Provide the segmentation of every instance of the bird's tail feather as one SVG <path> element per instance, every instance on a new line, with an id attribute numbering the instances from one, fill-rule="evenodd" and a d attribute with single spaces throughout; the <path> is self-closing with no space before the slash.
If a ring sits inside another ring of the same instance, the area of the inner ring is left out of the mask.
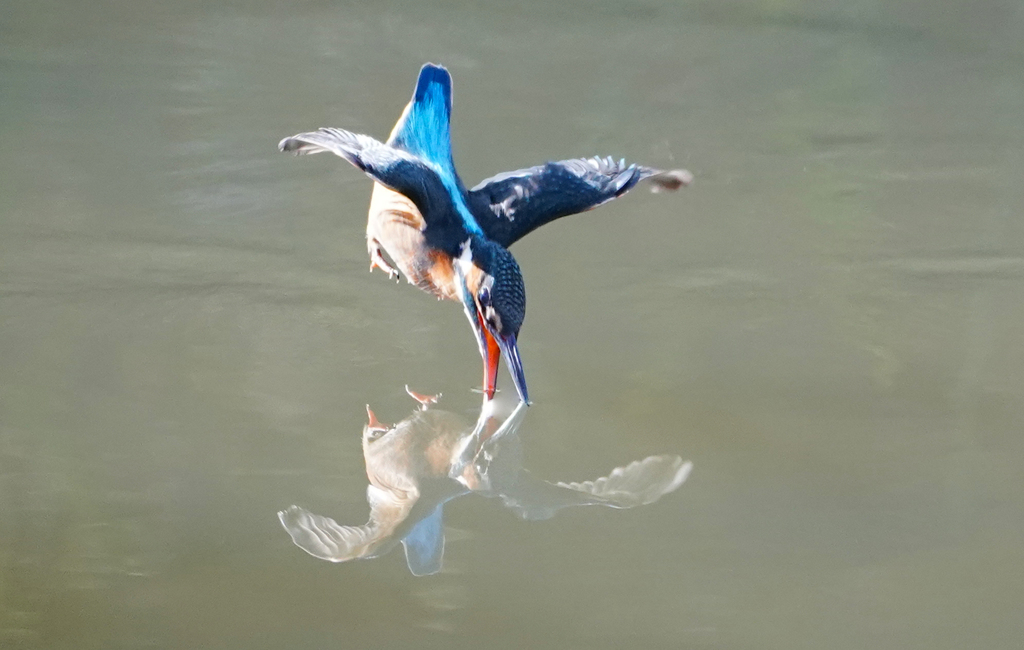
<path id="1" fill-rule="evenodd" d="M 391 134 L 388 143 L 419 157 L 430 163 L 454 174 L 454 168 L 450 136 L 450 120 L 452 105 L 452 82 L 450 74 L 444 67 L 427 63 L 421 69 L 413 96 Z"/>

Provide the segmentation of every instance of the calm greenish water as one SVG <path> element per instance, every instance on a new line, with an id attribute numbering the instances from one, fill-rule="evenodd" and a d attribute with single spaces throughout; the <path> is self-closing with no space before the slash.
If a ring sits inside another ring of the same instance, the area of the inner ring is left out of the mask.
<path id="1" fill-rule="evenodd" d="M 636 2 L 88 3 L 11 1 L 0 15 L 0 649 L 550 648 L 907 649 L 1017 648 L 1024 637 L 1024 105 L 1024 5 L 1009 0 Z M 400 549 L 376 559 L 330 565 L 297 549 L 276 516 L 292 503 L 349 525 L 368 520 L 361 438 L 367 402 L 384 422 L 398 422 L 413 410 L 404 388 L 443 395 L 441 408 L 473 420 L 480 359 L 460 308 L 368 272 L 363 230 L 371 183 L 340 159 L 281 156 L 279 138 L 328 124 L 386 137 L 426 60 L 446 64 L 455 78 L 454 156 L 466 183 L 547 160 L 606 154 L 695 172 L 695 184 L 674 196 L 639 191 L 590 213 L 549 225 L 514 246 L 530 295 L 520 346 L 534 401 L 519 432 L 521 463 L 538 481 L 585 481 L 654 454 L 693 461 L 687 483 L 653 503 L 629 509 L 571 508 L 543 521 L 522 521 L 497 498 L 468 495 L 446 505 L 444 567 L 437 575 L 414 577 Z"/>

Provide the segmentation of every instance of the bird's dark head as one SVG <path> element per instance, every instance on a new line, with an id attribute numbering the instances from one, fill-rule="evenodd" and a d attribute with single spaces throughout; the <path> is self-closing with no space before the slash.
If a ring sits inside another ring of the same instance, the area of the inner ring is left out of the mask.
<path id="1" fill-rule="evenodd" d="M 489 398 L 493 397 L 499 357 L 504 357 L 522 401 L 529 402 L 525 379 L 517 347 L 517 338 L 525 316 L 526 297 L 523 279 L 517 262 L 508 250 L 493 242 L 478 236 L 473 236 L 461 244 L 460 256 L 455 264 L 465 286 L 463 300 L 468 311 L 475 312 L 477 322 L 475 326 L 486 366 L 484 389 Z"/>

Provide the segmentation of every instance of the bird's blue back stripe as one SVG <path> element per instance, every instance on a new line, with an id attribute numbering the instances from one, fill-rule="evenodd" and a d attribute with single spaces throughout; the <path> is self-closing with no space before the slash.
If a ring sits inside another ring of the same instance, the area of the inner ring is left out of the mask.
<path id="1" fill-rule="evenodd" d="M 450 121 L 452 102 L 452 87 L 451 76 L 445 68 L 429 63 L 422 66 L 413 97 L 400 123 L 391 137 L 392 144 L 425 160 L 438 174 L 444 186 L 451 196 L 458 212 L 468 231 L 483 235 L 482 230 L 466 205 L 463 191 L 455 170 L 451 148 Z"/>
<path id="2" fill-rule="evenodd" d="M 435 165 L 452 166 L 452 154 L 450 140 L 450 122 L 452 87 L 449 73 L 443 68 L 426 63 L 421 70 L 413 97 L 404 117 L 404 121 L 395 138 L 396 144 L 417 156 Z"/>

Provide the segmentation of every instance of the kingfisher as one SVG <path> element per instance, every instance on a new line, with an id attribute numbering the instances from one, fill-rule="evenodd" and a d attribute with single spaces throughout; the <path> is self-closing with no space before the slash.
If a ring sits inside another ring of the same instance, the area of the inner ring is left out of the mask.
<path id="1" fill-rule="evenodd" d="M 526 234 L 555 219 L 585 211 L 623 195 L 642 181 L 650 179 L 653 191 L 672 191 L 689 184 L 693 175 L 685 170 L 664 171 L 607 157 L 570 159 L 498 174 L 467 190 L 454 166 L 451 143 L 452 79 L 445 67 L 428 63 L 421 68 L 414 93 L 386 142 L 338 128 L 323 128 L 282 139 L 279 150 L 297 154 L 334 153 L 367 174 L 374 182 L 367 226 L 367 246 L 372 268 L 380 268 L 391 278 L 404 274 L 409 282 L 440 298 L 460 301 L 474 332 L 483 362 L 483 390 L 485 403 L 495 396 L 499 359 L 504 358 L 521 402 L 531 404 L 517 341 L 525 317 L 526 295 L 521 269 L 508 248 Z"/>

